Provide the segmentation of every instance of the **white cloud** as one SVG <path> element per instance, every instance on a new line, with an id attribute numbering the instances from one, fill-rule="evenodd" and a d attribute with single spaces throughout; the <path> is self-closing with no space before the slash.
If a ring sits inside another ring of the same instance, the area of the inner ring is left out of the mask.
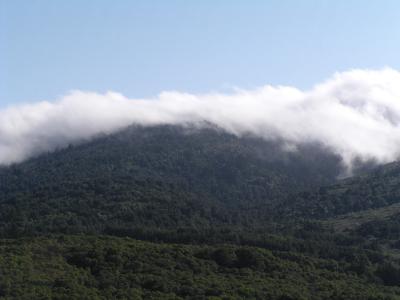
<path id="1" fill-rule="evenodd" d="M 199 123 L 204 121 L 215 124 L 228 131 L 236 134 L 251 133 L 266 139 L 280 138 L 294 145 L 305 142 L 318 142 L 328 147 L 341 156 L 349 166 L 354 158 L 365 160 L 374 159 L 381 163 L 393 161 L 399 157 L 400 149 L 400 72 L 388 68 L 381 70 L 354 70 L 336 74 L 330 79 L 307 91 L 285 86 L 265 86 L 255 90 L 238 90 L 232 94 L 212 94 L 196 95 L 177 92 L 164 92 L 154 99 L 129 99 L 120 94 L 112 92 L 101 94 L 76 91 L 54 102 L 44 102 L 28 105 L 18 105 L 0 111 L 0 164 L 7 164 L 20 161 L 42 152 L 65 146 L 71 143 L 92 137 L 100 133 L 110 133 L 134 123 L 145 125 Z"/>

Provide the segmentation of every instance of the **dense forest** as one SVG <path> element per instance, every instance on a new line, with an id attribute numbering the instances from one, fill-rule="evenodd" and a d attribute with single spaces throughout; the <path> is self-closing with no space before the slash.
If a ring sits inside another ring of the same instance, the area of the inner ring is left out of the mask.
<path id="1" fill-rule="evenodd" d="M 106 135 L 33 158 L 23 163 L 0 167 L 0 299 L 396 299 L 400 299 L 400 165 L 396 163 L 377 167 L 373 163 L 357 165 L 353 177 L 341 179 L 345 173 L 339 158 L 321 145 L 304 143 L 295 149 L 278 140 L 266 141 L 247 135 L 239 137 L 209 126 L 203 128 L 167 126 L 145 127 L 132 126 L 112 135 Z"/>
<path id="2" fill-rule="evenodd" d="M 160 244 L 136 241 L 128 238 L 97 237 L 89 236 L 58 236 L 50 238 L 22 238 L 18 240 L 3 240 L 0 245 L 2 278 L 0 278 L 1 296 L 5 299 L 13 298 L 18 299 L 394 299 L 400 295 L 400 288 L 395 286 L 398 282 L 388 281 L 386 286 L 381 285 L 391 273 L 400 271 L 389 265 L 374 266 L 381 258 L 378 254 L 371 251 L 366 254 L 347 253 L 354 256 L 352 261 L 337 261 L 330 258 L 319 258 L 295 252 L 233 245 L 190 245 Z"/>
<path id="3" fill-rule="evenodd" d="M 279 204 L 281 213 L 290 217 L 325 218 L 358 211 L 383 207 L 400 202 L 400 164 L 396 162 L 375 169 L 362 176 L 355 176 L 328 186 L 323 186 L 317 189 L 303 192 L 293 195 L 286 200 Z"/>
<path id="4" fill-rule="evenodd" d="M 133 127 L 111 136 L 100 137 L 94 141 L 44 155 L 26 162 L 0 169 L 0 235 L 5 237 L 23 234 L 50 232 L 77 233 L 81 232 L 102 233 L 119 229 L 130 229 L 138 227 L 173 228 L 184 226 L 207 226 L 261 222 L 270 217 L 269 210 L 289 194 L 332 182 L 340 175 L 341 169 L 338 158 L 315 145 L 306 145 L 297 151 L 284 151 L 278 141 L 270 142 L 250 137 L 240 138 L 212 128 L 202 130 L 169 126 L 158 126 L 149 128 Z"/>

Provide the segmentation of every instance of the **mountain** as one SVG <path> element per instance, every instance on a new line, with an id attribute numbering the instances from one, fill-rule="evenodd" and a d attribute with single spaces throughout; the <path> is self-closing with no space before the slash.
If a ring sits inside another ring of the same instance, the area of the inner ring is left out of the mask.
<path id="1" fill-rule="evenodd" d="M 133 126 L 113 135 L 99 137 L 94 140 L 41 156 L 19 164 L 0 169 L 0 233 L 4 236 L 26 233 L 61 232 L 80 232 L 99 233 L 138 227 L 173 228 L 180 226 L 206 226 L 222 224 L 247 224 L 267 219 L 269 210 L 289 194 L 334 182 L 341 172 L 340 159 L 316 145 L 303 145 L 296 151 L 285 151 L 282 142 L 263 140 L 249 136 L 239 137 L 211 127 L 200 129 L 189 127 L 184 128 L 172 126 L 138 127 Z"/>
<path id="2" fill-rule="evenodd" d="M 353 177 L 344 179 L 340 159 L 320 145 L 304 144 L 294 149 L 282 141 L 267 141 L 248 135 L 238 137 L 210 125 L 201 127 L 156 126 L 150 127 L 131 126 L 115 134 L 99 136 L 91 140 L 33 158 L 25 162 L 0 168 L 0 299 L 273 299 L 354 299 L 384 300 L 400 298 L 400 200 L 399 196 L 400 164 L 395 163 L 375 168 L 370 165 L 360 165 Z"/>

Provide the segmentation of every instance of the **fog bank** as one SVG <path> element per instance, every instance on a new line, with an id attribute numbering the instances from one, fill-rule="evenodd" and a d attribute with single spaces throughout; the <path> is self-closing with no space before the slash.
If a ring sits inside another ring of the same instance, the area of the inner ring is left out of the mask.
<path id="1" fill-rule="evenodd" d="M 380 163 L 392 162 L 400 157 L 400 72 L 387 68 L 380 70 L 353 70 L 335 74 L 329 79 L 306 91 L 287 86 L 265 86 L 252 90 L 237 90 L 231 94 L 215 93 L 197 95 L 179 92 L 163 92 L 155 99 L 130 99 L 118 93 L 112 92 L 101 94 L 91 92 L 75 91 L 55 101 L 45 101 L 33 104 L 18 105 L 0 110 L 0 164 L 8 164 L 22 161 L 32 156 L 104 133 L 111 133 L 131 124 L 149 125 L 170 124 L 201 124 L 205 122 L 212 123 L 230 132 L 238 135 L 250 133 L 265 139 L 282 139 L 294 147 L 298 144 L 306 142 L 320 143 L 342 157 L 344 163 L 349 167 L 354 159 L 367 160 L 373 159 Z"/>

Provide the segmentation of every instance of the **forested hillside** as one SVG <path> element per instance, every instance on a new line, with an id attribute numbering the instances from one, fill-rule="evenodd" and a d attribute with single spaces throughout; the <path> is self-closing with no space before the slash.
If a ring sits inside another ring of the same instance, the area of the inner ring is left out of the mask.
<path id="1" fill-rule="evenodd" d="M 332 217 L 347 213 L 379 208 L 400 202 L 400 164 L 397 162 L 379 167 L 362 176 L 358 176 L 340 181 L 336 184 L 320 187 L 314 190 L 307 191 L 293 195 L 279 205 L 279 213 L 289 217 L 322 218 Z"/>
<path id="2" fill-rule="evenodd" d="M 363 174 L 341 180 L 342 170 L 340 159 L 319 145 L 304 144 L 295 151 L 280 141 L 266 141 L 250 136 L 237 137 L 210 126 L 202 128 L 169 126 L 143 127 L 132 126 L 116 134 L 106 135 L 17 164 L 0 167 L 0 299 L 292 299 L 400 299 L 399 187 L 400 181 L 400 166 L 396 163 L 369 170 L 370 166 L 360 166 Z"/>
<path id="3" fill-rule="evenodd" d="M 221 245 L 217 246 L 160 244 L 135 241 L 130 239 L 88 236 L 84 237 L 70 236 L 58 236 L 60 237 L 12 240 L 3 240 L 0 244 L 0 266 L 2 273 L 0 280 L 0 298 L 5 299 L 273 299 L 397 299 L 400 295 L 400 288 L 390 284 L 384 287 L 381 282 L 390 271 L 390 266 L 375 267 L 380 258 L 372 252 L 358 256 L 356 249 L 341 261 L 328 258 L 323 259 L 290 251 L 282 251 L 234 245 Z M 369 257 L 376 262 L 370 263 Z"/>
<path id="4" fill-rule="evenodd" d="M 248 136 L 240 138 L 214 128 L 199 129 L 168 126 L 149 127 L 132 127 L 113 135 L 100 137 L 90 142 L 38 157 L 24 163 L 2 168 L 0 172 L 0 233 L 4 236 L 51 232 L 76 233 L 80 232 L 99 233 L 143 227 L 175 228 L 181 226 L 234 225 L 268 221 L 272 207 L 288 195 L 317 186 L 334 182 L 341 171 L 339 159 L 316 145 L 305 145 L 296 151 L 285 151 L 279 142 L 269 142 Z"/>

